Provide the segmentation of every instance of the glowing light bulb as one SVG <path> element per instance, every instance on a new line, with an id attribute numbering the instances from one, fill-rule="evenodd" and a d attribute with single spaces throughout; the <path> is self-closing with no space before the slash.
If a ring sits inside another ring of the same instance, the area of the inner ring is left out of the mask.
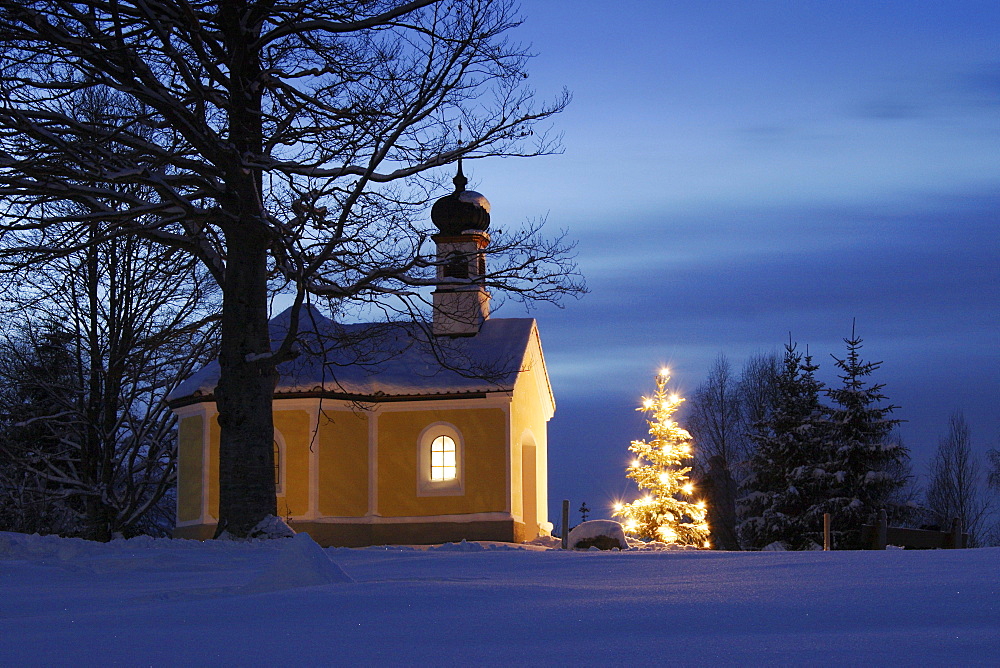
<path id="1" fill-rule="evenodd" d="M 684 485 L 683 484 L 682 489 L 684 493 L 689 495 L 693 493 L 694 488 L 693 484 L 689 483 L 688 483 Z"/>
<path id="2" fill-rule="evenodd" d="M 613 507 L 615 512 L 619 512 L 623 509 L 623 504 L 619 502 L 616 502 Z"/>
<path id="3" fill-rule="evenodd" d="M 654 403 L 652 399 L 643 399 L 643 408 L 648 409 L 652 407 Z"/>
<path id="4" fill-rule="evenodd" d="M 669 377 L 670 373 L 670 369 L 666 367 L 662 367 L 659 371 L 659 376 L 664 377 Z"/>
<path id="5" fill-rule="evenodd" d="M 706 549 L 711 547 L 711 545 L 710 541 L 706 540 L 707 541 L 704 541 L 703 547 L 706 548 Z"/>

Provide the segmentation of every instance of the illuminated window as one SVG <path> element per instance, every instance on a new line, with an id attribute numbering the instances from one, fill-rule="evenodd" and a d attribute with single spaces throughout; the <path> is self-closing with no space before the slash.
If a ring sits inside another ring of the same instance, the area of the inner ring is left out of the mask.
<path id="1" fill-rule="evenodd" d="M 457 496 L 464 494 L 464 485 L 463 476 L 464 442 L 460 432 L 455 426 L 448 423 L 437 422 L 424 429 L 417 442 L 417 496 Z"/>
<path id="2" fill-rule="evenodd" d="M 430 476 L 431 481 L 443 481 L 455 479 L 457 475 L 456 454 L 456 443 L 450 436 L 442 435 L 433 439 L 431 447 Z"/>

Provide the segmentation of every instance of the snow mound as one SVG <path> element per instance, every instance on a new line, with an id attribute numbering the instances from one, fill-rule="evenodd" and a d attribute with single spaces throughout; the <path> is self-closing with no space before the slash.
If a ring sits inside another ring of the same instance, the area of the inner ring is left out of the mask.
<path id="1" fill-rule="evenodd" d="M 561 547 L 561 539 L 551 535 L 543 535 L 525 543 L 525 545 L 534 545 L 548 548 L 557 549 Z"/>
<path id="2" fill-rule="evenodd" d="M 645 541 L 638 539 L 629 538 L 629 549 L 643 551 L 677 551 L 700 550 L 703 549 L 693 545 L 687 545 L 675 543 L 667 543 L 660 541 Z"/>
<path id="3" fill-rule="evenodd" d="M 238 589 L 240 594 L 252 594 L 339 583 L 354 582 L 337 564 L 331 560 L 320 546 L 306 533 L 299 533 L 287 541 L 281 541 L 278 557 L 271 566 L 266 569 L 250 582 Z"/>
<path id="4" fill-rule="evenodd" d="M 274 539 L 279 538 L 290 538 L 295 536 L 296 532 L 290 528 L 286 522 L 280 518 L 273 515 L 268 515 L 255 526 L 248 534 L 248 538 Z"/>
<path id="5" fill-rule="evenodd" d="M 429 551 L 457 551 L 468 552 L 485 551 L 487 547 L 477 542 L 469 542 L 464 539 L 460 542 L 454 543 L 448 543 L 428 548 Z"/>
<path id="6" fill-rule="evenodd" d="M 600 547 L 597 541 L 602 538 L 608 539 L 604 541 L 610 545 L 616 542 L 619 549 L 626 549 L 629 545 L 622 526 L 619 522 L 612 520 L 592 520 L 580 523 L 569 532 L 567 542 L 568 547 L 575 549 L 579 546 L 584 549 L 596 544 Z"/>
<path id="7" fill-rule="evenodd" d="M 280 518 L 273 515 L 268 515 L 252 528 L 245 539 L 234 536 L 227 531 L 223 531 L 217 540 L 226 541 L 233 541 L 240 542 L 258 539 L 265 540 L 294 537 L 297 533 L 288 526 L 286 522 Z"/>
<path id="8" fill-rule="evenodd" d="M 792 551 L 787 544 L 781 541 L 775 541 L 762 548 L 761 551 Z M 800 551 L 823 551 L 823 547 L 812 540 L 808 542 L 797 550 Z"/>
<path id="9" fill-rule="evenodd" d="M 520 550 L 524 548 L 506 543 L 483 541 L 468 541 L 464 539 L 458 542 L 447 543 L 427 548 L 430 551 L 444 551 L 475 552 L 493 550 Z"/>
<path id="10" fill-rule="evenodd" d="M 56 535 L 48 535 L 44 536 L 37 534 L 30 535 L 11 532 L 0 532 L 0 558 L 6 559 L 69 562 L 73 562 L 81 558 L 100 554 L 106 550 L 105 544 L 86 540 L 79 538 L 63 538 Z"/>

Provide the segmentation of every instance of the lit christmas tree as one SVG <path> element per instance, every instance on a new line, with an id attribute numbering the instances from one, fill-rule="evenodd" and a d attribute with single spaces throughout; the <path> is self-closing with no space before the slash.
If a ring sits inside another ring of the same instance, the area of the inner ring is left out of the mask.
<path id="1" fill-rule="evenodd" d="M 614 515 L 623 518 L 625 531 L 641 538 L 679 544 L 709 547 L 709 527 L 705 519 L 707 510 L 705 500 L 694 500 L 694 486 L 687 477 L 691 467 L 684 464 L 692 458 L 690 434 L 671 418 L 684 399 L 665 390 L 670 374 L 665 368 L 657 377 L 657 388 L 652 398 L 644 398 L 642 406 L 636 410 L 652 413 L 652 419 L 647 420 L 652 438 L 648 441 L 633 441 L 628 449 L 637 456 L 627 470 L 627 476 L 635 481 L 641 490 L 650 490 L 645 496 L 629 504 L 615 504 Z"/>

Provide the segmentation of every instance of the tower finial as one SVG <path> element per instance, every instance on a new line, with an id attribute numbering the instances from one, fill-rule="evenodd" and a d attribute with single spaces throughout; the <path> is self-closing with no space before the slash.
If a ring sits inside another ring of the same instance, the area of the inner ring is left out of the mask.
<path id="1" fill-rule="evenodd" d="M 455 187 L 455 192 L 458 193 L 465 191 L 468 181 L 463 172 L 462 167 L 462 157 L 458 157 L 457 173 L 453 180 Z M 462 131 L 463 129 L 461 121 L 458 124 L 458 143 L 460 148 L 462 141 Z"/>
<path id="2" fill-rule="evenodd" d="M 458 160 L 457 173 L 453 180 L 455 187 L 455 192 L 458 193 L 465 191 L 468 181 L 463 172 L 462 167 L 462 160 L 461 156 Z"/>

